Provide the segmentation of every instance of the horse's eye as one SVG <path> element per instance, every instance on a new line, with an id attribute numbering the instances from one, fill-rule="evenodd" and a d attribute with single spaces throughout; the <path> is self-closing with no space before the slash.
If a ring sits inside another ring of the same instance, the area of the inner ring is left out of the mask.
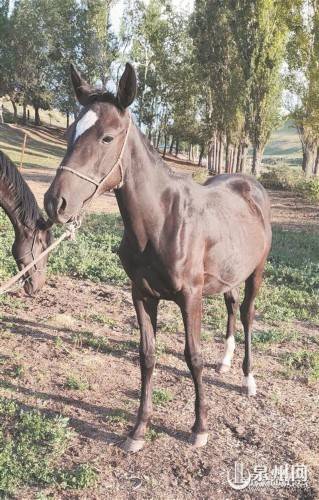
<path id="1" fill-rule="evenodd" d="M 106 144 L 108 144 L 112 142 L 113 138 L 113 137 L 109 135 L 105 135 L 107 136 L 103 137 L 102 142 Z"/>

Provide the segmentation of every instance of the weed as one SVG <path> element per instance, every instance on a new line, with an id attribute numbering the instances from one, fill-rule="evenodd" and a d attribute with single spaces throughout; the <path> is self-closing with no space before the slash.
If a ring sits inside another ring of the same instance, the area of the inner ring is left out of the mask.
<path id="1" fill-rule="evenodd" d="M 13 378 L 22 378 L 24 373 L 24 368 L 22 364 L 14 364 L 12 367 L 7 370 L 6 369 L 6 374 L 12 377 Z"/>
<path id="2" fill-rule="evenodd" d="M 294 353 L 287 354 L 284 358 L 284 362 L 288 369 L 294 373 L 298 372 L 307 377 L 309 381 L 315 381 L 319 379 L 319 352 L 314 352 L 305 350 L 301 350 Z"/>
<path id="3" fill-rule="evenodd" d="M 267 330 L 260 331 L 253 335 L 253 343 L 257 344 L 280 343 L 287 341 L 297 340 L 298 333 L 285 330 L 275 329 L 269 329 Z"/>
<path id="4" fill-rule="evenodd" d="M 123 424 L 127 422 L 127 418 L 126 413 L 122 410 L 116 410 L 106 417 L 108 422 L 113 423 L 118 423 Z"/>
<path id="5" fill-rule="evenodd" d="M 79 380 L 76 376 L 72 375 L 71 375 L 69 376 L 68 376 L 64 385 L 65 388 L 72 390 L 78 390 L 82 391 L 87 389 L 89 388 L 89 384 L 86 382 L 82 380 Z"/>
<path id="6" fill-rule="evenodd" d="M 206 341 L 204 342 L 212 340 L 212 336 L 211 332 L 207 331 L 202 331 L 201 334 L 201 340 Z"/>
<path id="7" fill-rule="evenodd" d="M 77 347 L 90 347 L 96 351 L 104 353 L 109 353 L 111 349 L 108 340 L 104 337 L 94 335 L 92 332 L 78 332 L 72 335 L 72 339 L 74 343 Z"/>
<path id="8" fill-rule="evenodd" d="M 164 406 L 164 405 L 172 400 L 172 396 L 170 392 L 168 390 L 164 389 L 154 389 L 153 392 L 152 400 L 155 405 L 160 406 Z"/>
<path id="9" fill-rule="evenodd" d="M 80 464 L 73 469 L 74 470 L 63 471 L 58 474 L 58 480 L 62 487 L 70 489 L 82 489 L 92 487 L 96 484 L 97 478 L 97 473 L 95 469 L 89 464 Z"/>
<path id="10" fill-rule="evenodd" d="M 162 436 L 162 433 L 158 431 L 157 431 L 153 428 L 149 429 L 148 429 L 145 435 L 146 442 L 147 441 L 153 442 Z"/>
<path id="11" fill-rule="evenodd" d="M 157 356 L 161 356 L 165 354 L 167 350 L 166 344 L 159 340 L 157 340 L 156 343 L 156 354 Z"/>
<path id="12" fill-rule="evenodd" d="M 49 418 L 35 411 L 27 411 L 20 409 L 17 403 L 0 397 L 0 422 L 1 426 L 0 439 L 0 494 L 6 497 L 22 485 L 43 484 L 51 484 L 56 482 L 55 469 L 57 462 L 64 452 L 72 435 L 67 426 L 68 420 L 61 417 Z"/>

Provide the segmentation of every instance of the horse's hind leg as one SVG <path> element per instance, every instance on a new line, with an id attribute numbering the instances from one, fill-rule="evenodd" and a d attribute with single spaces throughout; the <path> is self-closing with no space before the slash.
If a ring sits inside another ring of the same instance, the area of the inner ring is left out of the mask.
<path id="1" fill-rule="evenodd" d="M 155 365 L 155 342 L 158 302 L 157 299 L 141 297 L 139 293 L 133 285 L 132 295 L 135 308 L 140 329 L 140 357 L 141 379 L 141 390 L 140 405 L 136 423 L 134 428 L 130 435 L 122 446 L 125 451 L 136 452 L 143 448 L 144 444 L 144 438 L 148 423 L 152 413 L 152 378 Z"/>
<path id="2" fill-rule="evenodd" d="M 235 340 L 234 335 L 236 327 L 236 314 L 238 310 L 239 302 L 239 296 L 238 289 L 234 289 L 229 291 L 224 294 L 224 298 L 227 310 L 228 315 L 226 336 L 225 343 L 225 348 L 224 355 L 217 368 L 218 373 L 227 373 L 230 369 L 232 360 L 235 348 Z"/>
<path id="3" fill-rule="evenodd" d="M 254 377 L 252 373 L 251 346 L 251 334 L 253 319 L 254 321 L 255 311 L 254 302 L 262 282 L 265 263 L 264 260 L 262 263 L 246 281 L 245 284 L 245 293 L 243 302 L 240 308 L 240 315 L 244 330 L 245 340 L 245 354 L 243 362 L 244 382 L 244 387 L 246 388 L 248 396 L 252 396 L 256 395 L 256 385 Z"/>

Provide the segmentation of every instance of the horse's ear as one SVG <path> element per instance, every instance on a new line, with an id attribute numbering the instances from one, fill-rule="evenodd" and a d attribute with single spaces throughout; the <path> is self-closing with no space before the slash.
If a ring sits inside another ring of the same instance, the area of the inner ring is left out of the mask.
<path id="1" fill-rule="evenodd" d="M 123 74 L 120 80 L 118 89 L 117 96 L 119 103 L 123 108 L 127 108 L 133 102 L 136 95 L 137 86 L 137 82 L 136 75 L 134 68 L 130 63 L 126 63 L 125 69 Z"/>
<path id="2" fill-rule="evenodd" d="M 71 72 L 71 78 L 74 89 L 77 99 L 81 105 L 85 106 L 89 104 L 92 100 L 92 96 L 94 93 L 94 89 L 82 78 L 80 74 L 71 62 L 70 68 Z"/>

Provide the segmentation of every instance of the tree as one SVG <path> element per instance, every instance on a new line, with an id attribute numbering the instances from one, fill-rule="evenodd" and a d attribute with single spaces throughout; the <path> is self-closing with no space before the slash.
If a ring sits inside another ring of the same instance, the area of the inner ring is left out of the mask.
<path id="1" fill-rule="evenodd" d="M 319 154 L 318 150 L 319 142 L 319 69 L 318 65 L 319 55 L 319 8 L 317 0 L 299 2 L 299 9 L 292 19 L 291 26 L 292 35 L 291 40 L 288 46 L 288 57 L 289 71 L 286 81 L 288 89 L 293 96 L 291 110 L 291 116 L 298 130 L 302 146 L 303 156 L 302 168 L 306 176 L 308 177 L 314 174 L 318 175 L 318 168 Z"/>
<path id="2" fill-rule="evenodd" d="M 232 16 L 232 30 L 235 39 L 244 81 L 245 93 L 244 103 L 245 126 L 253 147 L 252 173 L 259 175 L 264 149 L 272 130 L 279 124 L 282 93 L 282 77 L 281 72 L 285 54 L 285 50 L 288 39 L 288 24 L 289 14 L 294 4 L 288 0 L 230 0 Z"/>
<path id="3" fill-rule="evenodd" d="M 197 79 L 206 101 L 203 107 L 203 116 L 204 128 L 209 131 L 208 148 L 209 170 L 219 172 L 223 171 L 224 157 L 224 149 L 226 145 L 225 161 L 226 171 L 232 171 L 237 160 L 237 152 L 241 147 L 243 135 L 242 131 L 243 121 L 241 117 L 243 113 L 243 101 L 245 90 L 242 69 L 238 62 L 238 52 L 231 26 L 231 12 L 229 2 L 221 2 L 217 0 L 196 0 L 194 13 L 191 17 L 190 31 L 194 42 L 197 65 Z"/>

